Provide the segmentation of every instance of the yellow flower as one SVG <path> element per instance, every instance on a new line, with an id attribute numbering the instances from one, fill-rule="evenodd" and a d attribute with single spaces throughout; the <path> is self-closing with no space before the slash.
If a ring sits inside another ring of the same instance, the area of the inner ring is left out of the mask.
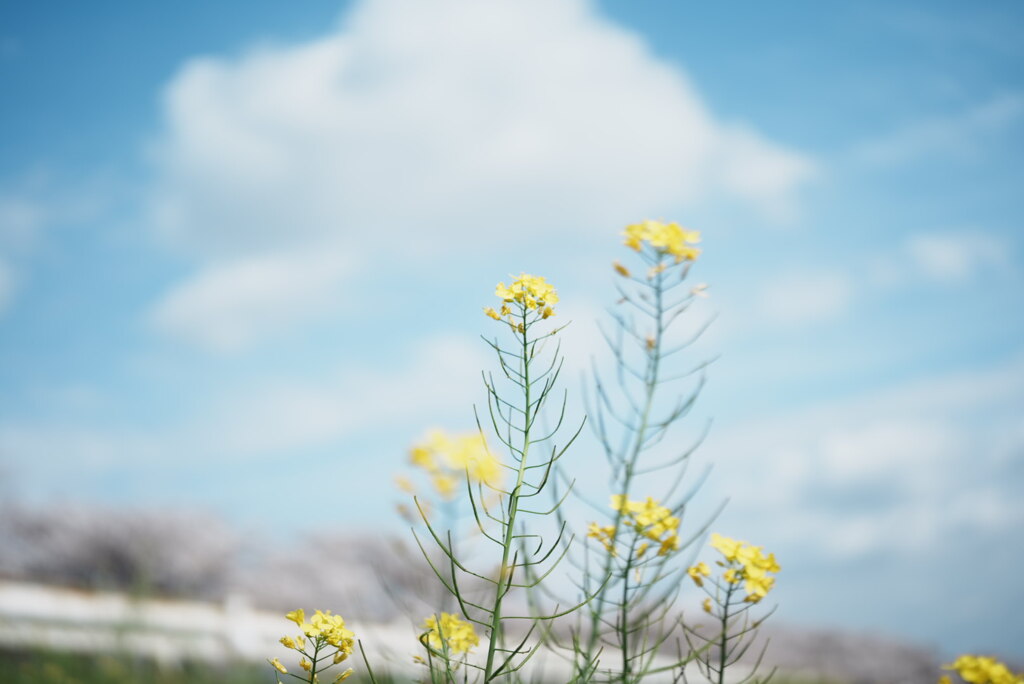
<path id="1" fill-rule="evenodd" d="M 299 663 L 302 669 L 306 671 L 311 671 L 312 667 L 312 663 L 308 660 L 306 658 L 302 658 Z"/>
<path id="2" fill-rule="evenodd" d="M 333 658 L 333 664 L 339 664 L 348 658 L 349 654 L 342 650 L 338 650 L 335 654 Z"/>
<path id="3" fill-rule="evenodd" d="M 736 560 L 739 549 L 742 543 L 714 532 L 711 536 L 711 546 L 722 553 L 727 561 L 732 561 Z"/>
<path id="4" fill-rule="evenodd" d="M 451 476 L 446 474 L 438 473 L 433 476 L 432 481 L 434 487 L 442 498 L 447 499 L 453 498 L 456 490 L 456 480 Z"/>
<path id="5" fill-rule="evenodd" d="M 624 277 L 630 277 L 631 273 L 627 268 L 618 261 L 614 261 L 613 266 L 614 270 L 620 275 Z"/>
<path id="6" fill-rule="evenodd" d="M 544 277 L 522 273 L 508 286 L 501 282 L 496 286 L 495 295 L 501 299 L 505 305 L 509 303 L 516 302 L 527 310 L 533 310 L 540 308 L 546 313 L 544 319 L 554 314 L 552 306 L 559 301 L 557 293 L 553 286 L 548 283 Z M 508 308 L 504 305 L 503 312 Z"/>
<path id="7" fill-rule="evenodd" d="M 411 494 L 415 492 L 415 488 L 411 480 L 404 476 L 399 475 L 394 477 L 394 481 L 397 487 L 404 492 Z"/>
<path id="8" fill-rule="evenodd" d="M 285 615 L 286 619 L 290 620 L 294 622 L 301 627 L 305 620 L 305 615 L 303 609 L 299 609 L 290 612 Z"/>
<path id="9" fill-rule="evenodd" d="M 431 647 L 439 651 L 447 646 L 448 650 L 455 653 L 467 653 L 475 646 L 479 644 L 479 639 L 472 625 L 454 614 L 442 613 L 439 624 L 436 615 L 425 619 L 423 628 L 427 630 L 421 638 L 425 638 Z"/>
<path id="10" fill-rule="evenodd" d="M 705 598 L 702 604 L 704 611 L 710 614 L 712 613 L 712 602 L 710 598 Z"/>
<path id="11" fill-rule="evenodd" d="M 287 670 L 281 663 L 278 658 L 268 659 L 268 663 L 272 665 L 276 670 L 283 674 L 287 674 Z"/>
<path id="12" fill-rule="evenodd" d="M 484 307 L 484 313 L 489 317 L 495 320 L 501 320 L 501 316 L 494 308 L 490 307 Z"/>
<path id="13" fill-rule="evenodd" d="M 610 525 L 605 527 L 599 526 L 597 522 L 593 522 L 589 525 L 587 537 L 596 539 L 603 545 L 607 552 L 613 556 L 617 554 L 614 544 L 615 534 L 615 527 Z"/>
<path id="14" fill-rule="evenodd" d="M 664 556 L 680 547 L 679 539 L 675 532 L 678 528 L 680 521 L 669 509 L 650 497 L 643 501 L 633 501 L 622 495 L 611 495 L 611 507 L 623 515 L 623 525 L 633 528 L 637 534 L 659 544 L 658 556 Z"/>
<path id="15" fill-rule="evenodd" d="M 699 256 L 700 250 L 692 245 L 700 243 L 700 232 L 692 231 L 683 228 L 676 223 L 666 223 L 659 221 L 649 220 L 627 226 L 623 234 L 625 238 L 624 244 L 637 251 L 642 251 L 645 242 L 660 255 L 669 255 L 674 256 L 677 263 L 687 260 L 694 260 Z"/>
<path id="16" fill-rule="evenodd" d="M 646 541 L 638 546 L 635 554 L 637 559 L 641 559 L 648 549 L 650 545 Z"/>
<path id="17" fill-rule="evenodd" d="M 1024 684 L 1024 674 L 1014 675 L 1006 665 L 990 657 L 966 654 L 960 656 L 951 664 L 942 666 L 944 669 L 957 671 L 964 680 L 972 684 Z"/>
<path id="18" fill-rule="evenodd" d="M 687 573 L 698 587 L 703 586 L 703 577 L 710 577 L 710 570 L 706 563 L 701 562 L 696 565 L 691 567 L 687 571 Z"/>
<path id="19" fill-rule="evenodd" d="M 650 280 L 660 273 L 666 270 L 666 263 L 662 262 L 650 268 L 647 273 L 647 279 Z"/>
<path id="20" fill-rule="evenodd" d="M 297 645 L 295 641 L 289 636 L 284 636 L 279 640 L 282 645 L 289 649 L 295 649 Z"/>
<path id="21" fill-rule="evenodd" d="M 346 679 L 351 676 L 353 672 L 353 668 L 348 668 L 337 676 L 334 680 L 334 684 L 338 684 Z"/>
<path id="22" fill-rule="evenodd" d="M 773 554 L 764 555 L 762 547 L 752 545 L 746 542 L 733 539 L 714 533 L 711 538 L 711 546 L 721 553 L 730 566 L 726 571 L 724 577 L 731 585 L 743 580 L 747 594 L 745 601 L 756 603 L 763 599 L 774 585 L 775 579 L 767 574 L 778 572 L 780 568 Z"/>
<path id="23" fill-rule="evenodd" d="M 432 451 L 429 447 L 418 446 L 410 449 L 410 464 L 420 467 L 429 472 L 436 470 L 437 466 L 434 460 Z"/>
<path id="24" fill-rule="evenodd" d="M 660 546 L 658 552 L 658 556 L 664 556 L 674 551 L 680 550 L 680 542 L 677 534 L 671 534 L 671 535 L 661 540 Z"/>
<path id="25" fill-rule="evenodd" d="M 500 487 L 504 476 L 504 469 L 500 462 L 492 455 L 482 435 L 478 431 L 459 435 L 452 435 L 440 430 L 431 430 L 422 443 L 414 446 L 410 451 L 410 460 L 413 464 L 422 468 L 430 474 L 433 486 L 442 498 L 451 499 L 456 493 L 460 478 L 467 473 L 472 482 L 483 482 L 493 487 Z"/>

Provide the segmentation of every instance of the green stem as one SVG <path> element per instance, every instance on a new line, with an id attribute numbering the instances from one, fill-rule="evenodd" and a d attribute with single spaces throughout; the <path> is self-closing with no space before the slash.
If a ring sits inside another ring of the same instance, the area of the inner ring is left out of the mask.
<path id="1" fill-rule="evenodd" d="M 726 668 L 728 637 L 728 626 L 729 610 L 731 603 L 731 597 L 737 585 L 729 582 L 721 616 L 721 628 L 718 679 L 718 684 L 724 684 L 724 672 Z"/>
<path id="2" fill-rule="evenodd" d="M 530 364 L 527 323 L 526 325 L 527 309 L 523 305 L 521 319 L 522 323 L 521 342 L 522 348 L 524 400 L 523 447 L 521 451 L 516 483 L 510 493 L 508 515 L 503 543 L 502 561 L 496 586 L 487 656 L 483 682 L 489 682 L 494 676 L 494 662 L 496 649 L 503 636 L 502 631 L 501 612 L 503 597 L 511 586 L 513 569 L 508 566 L 513 542 L 519 495 L 525 477 L 527 458 L 530 442 L 529 438 L 532 419 L 530 409 L 531 402 L 530 381 Z"/>
<path id="3" fill-rule="evenodd" d="M 621 494 L 628 498 L 636 464 L 642 450 L 652 411 L 660 363 L 660 352 L 663 333 L 663 291 L 664 271 L 658 273 L 655 285 L 655 319 L 654 344 L 650 352 L 645 381 L 645 393 L 644 406 L 635 439 L 625 464 Z M 606 583 L 596 596 L 596 606 L 591 612 L 591 625 L 584 659 L 580 666 L 581 675 L 592 659 L 600 633 L 600 624 L 606 602 L 606 593 L 609 587 Z M 616 511 L 612 524 L 617 538 L 624 516 L 621 509 Z M 607 554 L 601 578 L 610 576 L 614 559 L 611 554 Z M 627 611 L 624 604 L 622 618 L 625 628 Z"/>
<path id="4" fill-rule="evenodd" d="M 620 626 L 620 642 L 622 653 L 622 682 L 627 682 L 629 678 L 630 668 L 629 645 L 628 605 L 629 583 L 629 577 L 632 567 L 632 560 L 636 542 L 635 538 L 630 547 L 623 575 L 622 604 L 622 610 Z"/>
<path id="5" fill-rule="evenodd" d="M 321 649 L 320 637 L 317 637 L 314 643 L 314 650 L 313 654 L 309 680 L 310 684 L 313 684 L 316 680 L 317 667 L 319 658 L 319 652 Z"/>

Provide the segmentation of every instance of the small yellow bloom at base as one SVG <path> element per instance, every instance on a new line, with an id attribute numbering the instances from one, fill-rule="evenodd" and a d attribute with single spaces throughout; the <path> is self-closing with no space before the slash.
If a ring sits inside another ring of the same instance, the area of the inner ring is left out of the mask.
<path id="1" fill-rule="evenodd" d="M 334 684 L 337 684 L 343 681 L 349 677 L 353 674 L 353 668 L 348 668 L 337 676 L 334 681 Z"/>
<path id="2" fill-rule="evenodd" d="M 491 307 L 484 307 L 484 313 L 489 317 L 495 320 L 501 320 L 501 316 L 496 310 Z"/>
<path id="3" fill-rule="evenodd" d="M 296 649 L 296 642 L 292 638 L 288 636 L 284 636 L 279 640 L 281 644 L 290 649 Z"/>
<path id="4" fill-rule="evenodd" d="M 281 663 L 278 658 L 275 658 L 268 660 L 268 663 L 272 665 L 277 671 L 283 674 L 287 674 L 287 670 Z"/>
<path id="5" fill-rule="evenodd" d="M 299 663 L 303 670 L 307 671 L 311 671 L 312 667 L 312 663 L 306 659 L 302 658 Z"/>
<path id="6" fill-rule="evenodd" d="M 957 671 L 963 680 L 972 684 L 1024 684 L 1024 674 L 1014 675 L 1006 665 L 990 657 L 966 654 L 960 656 L 951 664 L 942 666 L 944 669 Z"/>
<path id="7" fill-rule="evenodd" d="M 423 636 L 433 648 L 439 650 L 446 646 L 451 651 L 457 653 L 467 653 L 475 646 L 479 645 L 479 639 L 472 625 L 454 614 L 442 613 L 438 622 L 437 616 L 431 616 L 425 619 L 423 626 L 427 631 Z"/>
<path id="8" fill-rule="evenodd" d="M 711 615 L 712 612 L 712 602 L 710 598 L 706 598 L 702 604 L 704 611 Z"/>

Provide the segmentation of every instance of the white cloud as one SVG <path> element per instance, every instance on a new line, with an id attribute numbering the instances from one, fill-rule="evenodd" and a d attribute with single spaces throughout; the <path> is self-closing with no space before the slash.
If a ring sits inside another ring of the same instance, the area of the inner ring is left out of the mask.
<path id="1" fill-rule="evenodd" d="M 948 282 L 961 282 L 966 281 L 985 269 L 991 267 L 1004 268 L 1008 262 L 1008 247 L 1003 241 L 991 235 L 987 235 L 978 231 L 963 231 L 955 233 L 929 233 L 913 235 L 908 240 L 906 248 L 912 263 L 923 275 L 933 280 Z"/>
<path id="2" fill-rule="evenodd" d="M 0 261 L 0 316 L 4 313 L 12 301 L 15 283 L 12 271 L 3 261 Z"/>
<path id="3" fill-rule="evenodd" d="M 910 162 L 936 155 L 975 155 L 986 136 L 1001 132 L 1006 126 L 1019 120 L 1024 114 L 1024 93 L 1011 93 L 996 96 L 985 102 L 953 115 L 939 116 L 915 122 L 890 134 L 860 143 L 853 151 L 854 159 L 874 165 L 885 165 Z"/>
<path id="4" fill-rule="evenodd" d="M 757 302 L 759 318 L 781 323 L 798 324 L 833 318 L 845 312 L 852 298 L 853 288 L 849 278 L 842 274 L 833 272 L 815 273 L 784 273 L 761 289 Z"/>
<path id="5" fill-rule="evenodd" d="M 811 160 L 746 128 L 717 121 L 681 70 L 653 57 L 639 38 L 602 18 L 583 0 L 444 0 L 427 4 L 412 0 L 368 0 L 358 5 L 334 33 L 302 45 L 261 47 L 236 58 L 201 58 L 188 62 L 165 91 L 166 130 L 153 148 L 159 178 L 151 193 L 152 218 L 162 235 L 179 248 L 202 258 L 234 259 L 281 249 L 352 252 L 416 259 L 440 252 L 496 250 L 507 244 L 509 234 L 543 239 L 549 247 L 585 236 L 596 225 L 617 225 L 640 216 L 666 215 L 696 202 L 738 200 L 778 215 L 793 210 L 795 193 L 814 171 Z M 176 329 L 206 320 L 181 304 Z M 296 292 L 275 304 L 282 308 L 308 291 Z"/>
<path id="6" fill-rule="evenodd" d="M 1024 504 L 1019 497 L 1020 471 L 1015 476 L 1012 465 L 1024 450 L 1024 435 L 1019 426 L 1020 411 L 1024 409 L 1024 362 L 1019 359 L 984 371 L 948 375 L 731 426 L 721 424 L 703 452 L 718 464 L 719 479 L 732 499 L 727 515 L 750 529 L 750 536 L 762 535 L 774 543 L 821 549 L 825 555 L 839 558 L 879 552 L 902 554 L 946 545 L 951 549 L 971 535 L 1018 529 L 1024 522 Z"/>
<path id="7" fill-rule="evenodd" d="M 312 254 L 291 254 L 248 257 L 216 262 L 170 292 L 158 303 L 152 313 L 152 321 L 158 329 L 212 350 L 229 351 L 244 347 L 255 339 L 283 330 L 289 326 L 335 310 L 343 300 L 340 283 L 349 272 L 345 260 L 334 255 Z"/>
<path id="8" fill-rule="evenodd" d="M 325 370 L 321 377 L 302 380 L 251 379 L 242 386 L 231 387 L 210 398 L 194 402 L 194 412 L 157 429 L 139 430 L 117 422 L 99 427 L 75 421 L 74 413 L 56 420 L 27 422 L 8 420 L 0 422 L 0 462 L 16 463 L 19 476 L 25 478 L 29 490 L 50 493 L 89 492 L 88 482 L 115 474 L 129 482 L 171 471 L 197 473 L 211 464 L 248 463 L 256 467 L 265 456 L 298 458 L 308 450 L 336 444 L 360 434 L 414 425 L 427 426 L 457 414 L 464 419 L 451 429 L 472 429 L 472 400 L 481 396 L 479 369 L 489 363 L 486 347 L 480 341 L 441 336 L 417 340 L 404 362 L 390 362 L 384 367 L 368 368 L 354 362 Z"/>
<path id="9" fill-rule="evenodd" d="M 1005 238 L 974 227 L 955 230 L 936 230 L 915 232 L 907 236 L 899 248 L 888 254 L 878 256 L 869 264 L 868 283 L 883 288 L 930 283 L 949 285 L 964 285 L 986 274 L 1007 275 L 1014 270 L 1013 245 Z"/>
<path id="10" fill-rule="evenodd" d="M 440 337 L 422 340 L 417 344 L 408 363 L 384 370 L 364 370 L 348 367 L 315 383 L 271 383 L 240 395 L 222 398 L 212 413 L 212 423 L 202 430 L 207 434 L 215 434 L 219 448 L 226 452 L 246 454 L 289 451 L 336 441 L 358 429 L 363 430 L 386 425 L 409 425 L 437 419 L 438 415 L 461 407 L 466 410 L 467 422 L 471 421 L 470 407 L 473 398 L 478 396 L 480 384 L 479 369 L 487 364 L 481 345 L 459 338 Z"/>

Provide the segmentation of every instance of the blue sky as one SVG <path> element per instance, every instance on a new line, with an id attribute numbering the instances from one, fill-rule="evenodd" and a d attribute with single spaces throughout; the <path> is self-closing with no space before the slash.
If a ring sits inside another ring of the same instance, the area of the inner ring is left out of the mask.
<path id="1" fill-rule="evenodd" d="M 479 339 L 494 283 L 519 270 L 546 274 L 563 296 L 571 392 L 589 356 L 601 353 L 593 322 L 614 298 L 609 261 L 626 258 L 617 234 L 625 223 L 647 217 L 671 218 L 703 232 L 705 252 L 693 275 L 712 286 L 699 316 L 718 316 L 692 358 L 719 356 L 690 429 L 715 421 L 699 459 L 715 467 L 702 495 L 706 506 L 731 497 L 718 528 L 776 549 L 785 569 L 778 593 L 783 621 L 879 630 L 955 650 L 1024 654 L 1020 583 L 994 581 L 1024 563 L 1024 317 L 1021 313 L 1024 108 L 1023 9 L 1016 3 L 859 3 L 838 8 L 812 3 L 724 5 L 654 2 L 365 0 L 357 2 L 146 4 L 8 3 L 0 7 L 0 355 L 0 455 L 5 495 L 49 505 L 67 501 L 208 508 L 246 527 L 286 535 L 336 522 L 310 519 L 296 497 L 337 496 L 338 519 L 354 529 L 399 529 L 390 481 L 410 444 L 433 425 L 465 430 L 482 395 L 478 372 L 492 363 Z M 573 457 L 585 469 L 593 447 L 583 444 Z"/>

